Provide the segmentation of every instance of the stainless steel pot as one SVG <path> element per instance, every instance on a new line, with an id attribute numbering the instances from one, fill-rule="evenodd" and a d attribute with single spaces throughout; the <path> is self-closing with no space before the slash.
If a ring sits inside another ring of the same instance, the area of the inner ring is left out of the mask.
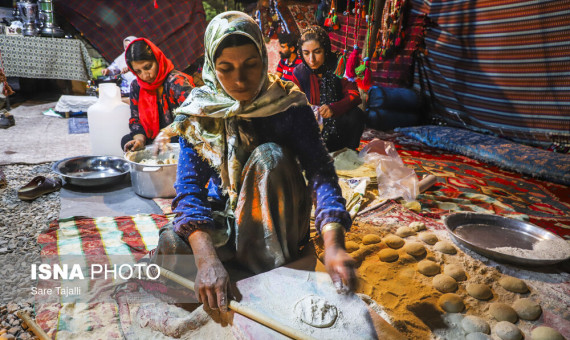
<path id="1" fill-rule="evenodd" d="M 170 151 L 160 153 L 155 160 L 164 161 L 170 159 L 175 159 L 176 164 L 164 164 L 152 165 L 139 163 L 144 160 L 153 159 L 152 150 L 152 145 L 148 145 L 144 150 L 126 153 L 124 157 L 128 162 L 130 166 L 132 187 L 137 195 L 147 198 L 170 198 L 175 197 L 176 193 L 174 187 L 176 176 L 179 149 L 179 144 L 169 143 Z"/>

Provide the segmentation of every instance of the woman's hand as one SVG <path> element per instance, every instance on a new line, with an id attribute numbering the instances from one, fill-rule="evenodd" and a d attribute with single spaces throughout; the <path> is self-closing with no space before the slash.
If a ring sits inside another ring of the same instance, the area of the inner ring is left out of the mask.
<path id="1" fill-rule="evenodd" d="M 159 154 L 161 152 L 167 151 L 169 148 L 168 144 L 170 141 L 172 137 L 176 136 L 176 134 L 170 127 L 166 127 L 159 132 L 153 143 L 153 153 L 155 156 Z"/>
<path id="2" fill-rule="evenodd" d="M 133 151 L 144 149 L 146 142 L 146 138 L 147 137 L 142 134 L 138 134 L 134 136 L 133 135 L 133 140 L 130 141 L 125 144 L 124 148 L 124 152 Z"/>
<path id="3" fill-rule="evenodd" d="M 106 68 L 101 71 L 101 72 L 103 76 L 107 76 L 110 72 L 109 69 Z"/>
<path id="4" fill-rule="evenodd" d="M 323 235 L 325 248 L 324 255 L 325 267 L 339 293 L 347 293 L 354 290 L 356 283 L 355 261 L 347 253 L 344 247 L 344 227 L 339 226 L 339 228 L 331 229 L 324 231 Z"/>
<path id="5" fill-rule="evenodd" d="M 226 312 L 228 308 L 228 293 L 231 293 L 229 276 L 222 264 L 217 255 L 210 236 L 206 231 L 196 230 L 189 237 L 189 242 L 195 256 L 196 265 L 198 270 L 195 282 L 195 291 L 197 300 L 212 309 L 219 309 L 223 312 Z"/>
<path id="6" fill-rule="evenodd" d="M 319 107 L 319 114 L 324 118 L 330 118 L 333 116 L 333 112 L 329 105 L 323 105 Z"/>
<path id="7" fill-rule="evenodd" d="M 214 256 L 200 261 L 195 282 L 195 287 L 196 297 L 198 301 L 211 309 L 219 309 L 224 312 L 227 312 L 229 284 L 230 283 L 229 276 L 227 272 L 218 257 Z"/>
<path id="8" fill-rule="evenodd" d="M 125 73 L 129 72 L 129 68 L 128 67 L 124 67 L 121 71 L 121 74 L 125 74 Z"/>

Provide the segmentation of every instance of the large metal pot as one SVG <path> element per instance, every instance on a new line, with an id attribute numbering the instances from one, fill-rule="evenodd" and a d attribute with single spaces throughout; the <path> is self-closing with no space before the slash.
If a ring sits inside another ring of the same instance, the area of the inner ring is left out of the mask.
<path id="1" fill-rule="evenodd" d="M 119 157 L 107 156 L 78 156 L 68 158 L 55 162 L 52 166 L 52 171 L 63 178 L 66 183 L 83 187 L 92 187 L 105 186 L 122 182 L 129 173 L 129 166 L 127 162 Z"/>
<path id="2" fill-rule="evenodd" d="M 152 152 L 152 145 L 148 145 L 144 150 L 126 153 L 124 157 L 128 162 L 130 166 L 132 187 L 137 195 L 147 198 L 170 198 L 175 197 L 176 193 L 174 187 L 176 177 L 179 149 L 179 144 L 169 143 L 170 151 L 160 153 L 157 157 L 153 157 Z M 147 164 L 140 164 L 145 160 L 167 161 L 172 159 L 176 160 L 174 164 L 159 164 L 155 165 Z"/>

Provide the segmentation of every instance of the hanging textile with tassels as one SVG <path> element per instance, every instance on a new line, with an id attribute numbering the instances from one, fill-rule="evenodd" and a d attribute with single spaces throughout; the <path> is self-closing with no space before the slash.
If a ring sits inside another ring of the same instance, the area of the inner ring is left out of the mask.
<path id="1" fill-rule="evenodd" d="M 368 8 L 368 12 L 365 18 L 367 26 L 367 31 L 362 54 L 364 56 L 363 63 L 356 69 L 356 73 L 358 77 L 356 81 L 359 88 L 367 92 L 371 85 L 371 78 L 370 59 L 371 53 L 370 38 L 374 24 L 374 20 L 373 15 L 374 11 L 374 7 L 375 1 L 369 0 Z"/>
<path id="2" fill-rule="evenodd" d="M 380 60 L 391 57 L 395 50 L 402 45 L 402 42 L 405 37 L 405 33 L 403 29 L 404 20 L 403 19 L 403 9 L 407 0 L 386 0 L 383 12 L 381 28 L 378 33 L 374 57 L 378 57 Z"/>
<path id="3" fill-rule="evenodd" d="M 340 78 L 343 78 L 345 74 L 346 67 L 348 36 L 348 31 L 350 16 L 350 0 L 347 0 L 346 12 L 342 13 L 346 16 L 345 38 L 344 45 L 344 49 L 341 56 L 339 57 L 335 71 L 335 75 Z"/>
<path id="4" fill-rule="evenodd" d="M 356 68 L 360 63 L 360 59 L 358 43 L 358 35 L 360 23 L 361 15 L 362 0 L 357 0 L 355 3 L 354 14 L 355 12 L 355 23 L 354 44 L 353 49 L 349 56 L 347 60 L 346 65 L 345 77 L 353 82 L 356 78 Z"/>
<path id="5" fill-rule="evenodd" d="M 328 28 L 330 30 L 335 31 L 340 29 L 340 25 L 337 14 L 336 9 L 336 4 L 335 0 L 331 1 L 331 6 L 328 17 L 325 19 L 324 26 Z"/>

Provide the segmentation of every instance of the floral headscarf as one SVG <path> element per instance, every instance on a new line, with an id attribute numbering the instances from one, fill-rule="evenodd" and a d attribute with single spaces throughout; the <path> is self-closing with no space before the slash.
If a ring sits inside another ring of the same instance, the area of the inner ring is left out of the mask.
<path id="1" fill-rule="evenodd" d="M 307 105 L 306 95 L 292 82 L 284 82 L 274 75 L 268 75 L 260 82 L 256 98 L 245 106 L 227 94 L 216 77 L 214 60 L 214 56 L 220 44 L 226 37 L 236 34 L 248 37 L 256 46 L 263 62 L 263 74 L 267 74 L 268 60 L 266 48 L 261 31 L 255 21 L 243 12 L 231 11 L 217 15 L 209 24 L 205 33 L 205 59 L 202 75 L 205 85 L 192 90 L 190 95 L 175 112 L 176 117 L 172 127 L 179 135 L 183 136 L 210 165 L 220 173 L 223 188 L 229 195 L 231 207 L 235 208 L 243 166 L 236 156 L 240 141 L 238 135 L 237 119 L 267 117 L 284 111 L 293 106 Z"/>

